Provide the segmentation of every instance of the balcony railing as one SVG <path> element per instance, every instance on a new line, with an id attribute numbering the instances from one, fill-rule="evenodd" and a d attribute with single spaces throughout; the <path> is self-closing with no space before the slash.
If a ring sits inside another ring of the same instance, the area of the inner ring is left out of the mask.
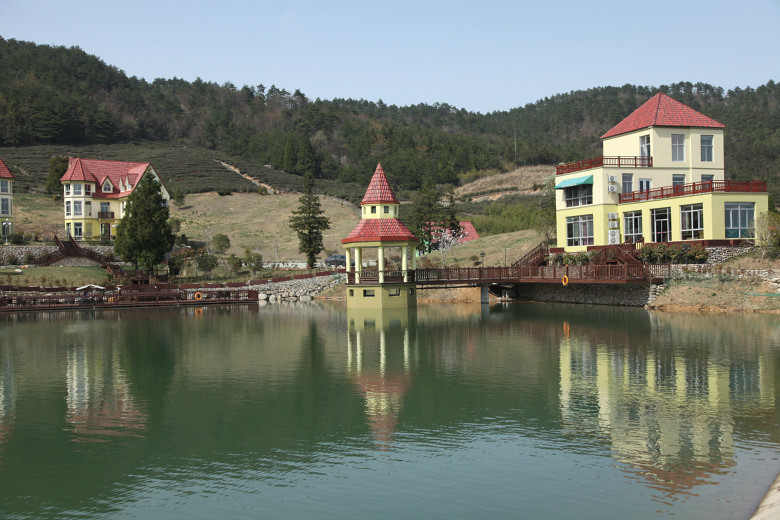
<path id="1" fill-rule="evenodd" d="M 560 165 L 556 167 L 556 175 L 564 174 L 599 167 L 653 167 L 652 157 L 632 157 L 610 156 L 601 156 L 579 161 Z"/>
<path id="2" fill-rule="evenodd" d="M 754 180 L 747 181 L 735 180 L 726 180 L 724 181 L 706 181 L 675 186 L 658 188 L 645 191 L 637 191 L 620 194 L 619 203 L 626 203 L 681 196 L 715 192 L 767 192 L 767 185 L 766 181 Z"/>
<path id="3" fill-rule="evenodd" d="M 100 211 L 102 212 L 98 212 L 98 218 L 101 219 L 114 219 L 114 212 L 108 211 L 109 212 Z"/>

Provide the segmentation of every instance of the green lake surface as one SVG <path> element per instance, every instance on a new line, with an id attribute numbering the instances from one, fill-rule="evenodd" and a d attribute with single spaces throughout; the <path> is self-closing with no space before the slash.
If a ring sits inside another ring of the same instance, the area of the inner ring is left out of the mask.
<path id="1" fill-rule="evenodd" d="M 705 315 L 658 313 L 639 309 L 526 303 L 491 306 L 469 305 L 420 306 L 416 311 L 361 313 L 326 304 L 149 309 L 0 315 L 0 518 L 142 518 L 282 518 L 443 518 L 594 518 L 736 519 L 749 517 L 780 469 L 780 425 L 777 402 L 780 385 L 780 317 L 769 315 Z"/>

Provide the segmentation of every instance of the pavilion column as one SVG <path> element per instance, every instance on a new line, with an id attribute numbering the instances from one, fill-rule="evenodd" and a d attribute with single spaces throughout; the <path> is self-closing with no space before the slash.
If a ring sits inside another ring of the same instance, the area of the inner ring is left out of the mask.
<path id="1" fill-rule="evenodd" d="M 384 248 L 381 244 L 378 248 L 378 280 L 379 284 L 384 283 L 384 271 L 385 267 L 384 262 Z"/>
<path id="2" fill-rule="evenodd" d="M 360 274 L 362 271 L 362 253 L 360 247 L 355 247 L 355 283 L 360 283 Z"/>
<path id="3" fill-rule="evenodd" d="M 404 283 L 408 282 L 408 265 L 407 261 L 408 247 L 407 245 L 402 245 L 401 263 L 401 267 L 403 275 L 403 279 Z"/>
<path id="4" fill-rule="evenodd" d="M 348 274 L 351 270 L 351 248 L 347 247 L 349 248 L 346 248 L 345 260 L 346 260 L 345 270 Z"/>
<path id="5" fill-rule="evenodd" d="M 411 254 L 411 268 L 413 271 L 416 270 L 416 253 L 415 249 L 412 249 Z"/>

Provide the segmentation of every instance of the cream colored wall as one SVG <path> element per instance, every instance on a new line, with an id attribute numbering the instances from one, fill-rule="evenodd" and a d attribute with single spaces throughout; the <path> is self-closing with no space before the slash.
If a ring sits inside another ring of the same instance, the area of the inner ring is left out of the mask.
<path id="1" fill-rule="evenodd" d="M 367 204 L 362 206 L 361 213 L 361 219 L 367 219 L 394 218 L 398 218 L 398 204 Z M 371 213 L 371 208 L 376 208 L 376 213 Z M 388 213 L 383 212 L 386 206 L 388 209 Z"/>
<path id="2" fill-rule="evenodd" d="M 346 285 L 347 297 L 347 307 L 354 309 L 380 309 L 403 308 L 412 307 L 416 306 L 416 289 L 414 284 L 370 285 L 359 284 L 359 285 Z M 364 296 L 364 291 L 373 291 L 375 296 Z M 390 296 L 390 291 L 398 290 L 400 294 L 396 296 Z"/>
<path id="3" fill-rule="evenodd" d="M 652 242 L 651 210 L 669 207 L 671 211 L 671 241 L 682 241 L 681 218 L 681 206 L 701 203 L 703 207 L 704 222 L 703 231 L 705 240 L 725 240 L 725 210 L 724 203 L 729 202 L 753 202 L 755 206 L 755 217 L 768 210 L 768 193 L 711 193 L 662 199 L 632 203 L 620 204 L 618 208 L 621 240 L 624 240 L 624 216 L 625 212 L 642 211 L 642 221 L 643 233 L 646 243 Z M 596 233 L 594 216 L 594 234 Z"/>

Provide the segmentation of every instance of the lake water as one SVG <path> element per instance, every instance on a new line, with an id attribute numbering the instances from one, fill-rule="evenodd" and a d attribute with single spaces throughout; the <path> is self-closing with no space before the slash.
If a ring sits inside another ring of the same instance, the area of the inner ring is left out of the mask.
<path id="1" fill-rule="evenodd" d="M 488 307 L 477 305 L 422 306 L 414 313 L 356 314 L 334 305 L 240 306 L 0 315 L 0 518 L 20 518 L 460 518 L 748 518 L 780 469 L 780 431 L 777 402 L 780 385 L 780 317 L 757 315 L 694 315 L 654 313 L 639 309 L 518 303 Z"/>

